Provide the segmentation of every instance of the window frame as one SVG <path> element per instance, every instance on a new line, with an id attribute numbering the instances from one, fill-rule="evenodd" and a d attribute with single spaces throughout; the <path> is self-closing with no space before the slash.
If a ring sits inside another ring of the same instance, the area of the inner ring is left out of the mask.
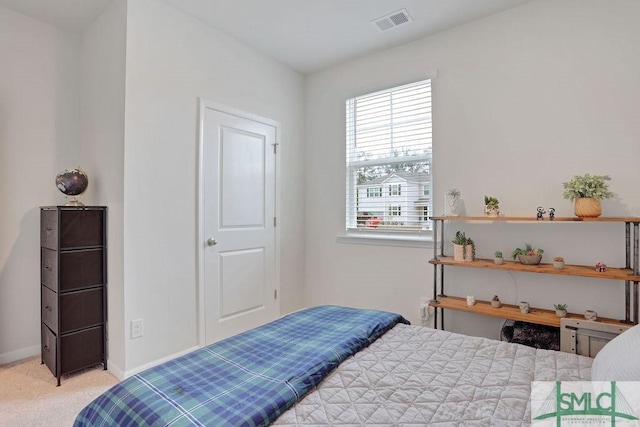
<path id="1" fill-rule="evenodd" d="M 389 184 L 389 197 L 395 197 L 402 196 L 402 184 L 400 183 L 392 183 L 394 184 Z"/>
<path id="2" fill-rule="evenodd" d="M 345 215 L 345 223 L 346 235 L 338 238 L 340 243 L 388 244 L 383 242 L 390 240 L 399 240 L 407 242 L 388 243 L 394 246 L 430 247 L 433 234 L 431 221 L 424 219 L 424 207 L 418 207 L 418 221 L 423 224 L 421 229 L 407 230 L 387 228 L 383 230 L 377 229 L 373 230 L 355 226 L 350 226 L 350 222 L 358 216 L 358 193 L 357 172 L 359 168 L 370 166 L 388 165 L 411 162 L 428 162 L 428 173 L 430 177 L 428 184 L 421 186 L 423 190 L 418 193 L 419 197 L 427 197 L 428 211 L 433 212 L 433 204 L 432 141 L 427 153 L 421 155 L 389 157 L 383 159 L 363 160 L 349 160 L 350 153 L 357 147 L 350 144 L 355 144 L 355 124 L 351 128 L 347 119 L 346 126 L 346 143 L 347 153 L 346 170 L 347 174 L 346 191 L 347 195 Z M 429 98 L 428 103 L 433 103 L 433 80 L 437 75 L 437 71 L 434 76 L 408 84 L 391 87 L 377 92 L 390 92 L 413 85 L 419 85 L 428 81 L 430 86 Z M 355 102 L 358 98 L 373 95 L 376 91 L 350 98 L 346 102 L 346 108 L 355 109 Z M 431 115 L 429 123 L 429 135 L 433 136 L 433 109 Z M 371 242 L 357 242 L 359 237 L 365 237 Z M 401 183 L 399 187 L 399 194 L 390 197 L 398 197 L 402 195 Z M 424 194 L 424 188 L 428 188 L 428 193 Z"/>
<path id="3" fill-rule="evenodd" d="M 377 198 L 382 197 L 383 193 L 383 188 L 378 186 L 374 186 L 376 187 L 368 187 L 366 188 L 367 192 L 367 198 Z"/>

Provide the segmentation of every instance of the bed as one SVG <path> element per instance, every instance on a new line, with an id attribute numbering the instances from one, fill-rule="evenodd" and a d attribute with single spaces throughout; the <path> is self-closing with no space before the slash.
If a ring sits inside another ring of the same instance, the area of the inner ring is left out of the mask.
<path id="1" fill-rule="evenodd" d="M 276 425 L 286 426 L 301 425 L 526 425 L 530 423 L 530 397 L 532 381 L 587 381 L 591 379 L 594 359 L 573 354 L 534 348 L 411 325 L 398 314 L 333 306 L 319 306 L 289 315 L 269 324 L 201 349 L 133 376 L 112 388 L 83 409 L 76 419 L 75 426 L 153 426 Z M 640 340 L 640 330 L 636 327 L 616 338 L 600 352 L 599 375 L 610 376 L 619 365 L 608 361 L 618 356 L 618 350 L 607 351 L 607 347 L 632 331 L 629 360 L 635 363 Z"/>

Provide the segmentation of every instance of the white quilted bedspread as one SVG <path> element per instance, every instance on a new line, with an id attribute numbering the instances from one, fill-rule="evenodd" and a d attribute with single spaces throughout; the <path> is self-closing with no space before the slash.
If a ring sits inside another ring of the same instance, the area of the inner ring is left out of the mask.
<path id="1" fill-rule="evenodd" d="M 589 380 L 592 359 L 571 354 L 544 350 L 477 337 L 472 337 L 429 328 L 399 324 L 371 345 L 345 361 L 314 390 L 276 420 L 275 425 L 390 426 L 458 425 L 479 426 L 518 426 L 530 424 L 530 390 L 532 381 L 573 380 Z"/>

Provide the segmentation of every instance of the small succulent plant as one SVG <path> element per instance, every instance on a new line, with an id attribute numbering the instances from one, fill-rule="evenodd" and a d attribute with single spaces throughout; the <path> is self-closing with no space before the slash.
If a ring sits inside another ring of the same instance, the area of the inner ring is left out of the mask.
<path id="1" fill-rule="evenodd" d="M 471 245 L 472 249 L 472 259 L 475 259 L 476 252 L 475 251 L 475 245 L 474 241 L 470 238 L 466 237 L 464 232 L 458 231 L 457 230 L 454 240 L 451 242 L 457 245 L 462 245 L 463 249 L 463 257 L 467 257 L 466 256 L 467 245 Z"/>
<path id="2" fill-rule="evenodd" d="M 537 248 L 533 248 L 532 244 L 526 242 L 525 249 L 519 248 L 514 249 L 514 250 L 511 255 L 513 259 L 516 259 L 518 255 L 542 255 L 544 252 L 544 250 Z"/>
<path id="3" fill-rule="evenodd" d="M 496 198 L 491 196 L 487 196 L 485 195 L 484 197 L 485 205 L 490 206 L 495 206 L 499 205 L 499 200 Z"/>
<path id="4" fill-rule="evenodd" d="M 564 258 L 561 256 L 557 256 L 553 258 L 553 261 L 558 262 L 564 262 Z"/>
<path id="5" fill-rule="evenodd" d="M 567 304 L 560 303 L 558 304 L 554 304 L 554 307 L 556 310 L 565 311 L 567 310 Z"/>

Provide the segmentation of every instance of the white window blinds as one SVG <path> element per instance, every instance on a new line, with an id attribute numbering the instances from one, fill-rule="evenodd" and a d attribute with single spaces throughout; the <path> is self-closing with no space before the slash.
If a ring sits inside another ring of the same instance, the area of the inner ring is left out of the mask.
<path id="1" fill-rule="evenodd" d="M 432 118 L 431 80 L 426 80 L 346 100 L 346 156 L 347 175 L 346 194 L 346 226 L 348 230 L 420 233 L 431 230 L 431 223 L 428 218 L 432 210 L 431 190 Z"/>

